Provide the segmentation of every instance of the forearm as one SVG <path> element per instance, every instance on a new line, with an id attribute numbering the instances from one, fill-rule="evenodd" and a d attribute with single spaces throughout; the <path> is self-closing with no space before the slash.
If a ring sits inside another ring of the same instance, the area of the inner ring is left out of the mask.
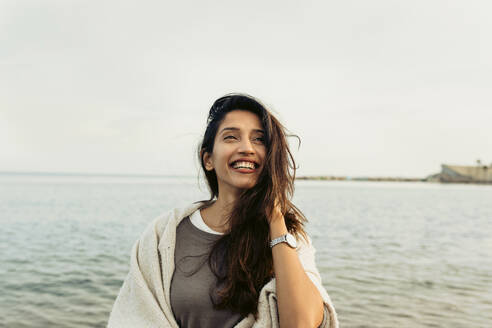
<path id="1" fill-rule="evenodd" d="M 323 316 L 323 302 L 318 290 L 306 274 L 295 249 L 290 248 L 286 243 L 280 243 L 272 248 L 273 262 L 276 280 L 276 289 L 278 308 L 279 313 L 280 327 L 316 327 L 321 323 Z M 274 239 L 286 233 L 288 233 L 283 218 L 270 222 L 270 238 Z"/>

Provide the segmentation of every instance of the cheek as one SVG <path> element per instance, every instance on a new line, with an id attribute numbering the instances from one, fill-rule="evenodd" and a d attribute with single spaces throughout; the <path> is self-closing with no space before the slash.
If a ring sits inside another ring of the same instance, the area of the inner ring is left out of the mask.
<path id="1" fill-rule="evenodd" d="M 259 156 L 263 163 L 265 161 L 266 153 L 266 149 L 264 148 L 260 149 L 258 152 Z"/>
<path id="2" fill-rule="evenodd" d="M 222 154 L 218 154 L 218 155 L 215 159 L 216 166 L 224 167 L 228 167 L 228 156 L 227 158 L 226 154 L 220 153 Z"/>

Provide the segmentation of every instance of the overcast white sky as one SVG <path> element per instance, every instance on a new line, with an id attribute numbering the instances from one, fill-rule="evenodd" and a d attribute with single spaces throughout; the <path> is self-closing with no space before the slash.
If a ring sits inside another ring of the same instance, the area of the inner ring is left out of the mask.
<path id="1" fill-rule="evenodd" d="M 300 175 L 399 176 L 422 177 L 439 171 L 441 163 L 471 165 L 479 158 L 486 164 L 492 163 L 492 36 L 492 1 L 415 0 L 337 1 L 197 1 L 47 0 L 41 1 L 1 0 L 0 5 L 0 171 L 122 173 L 196 175 L 198 165 L 195 151 L 204 130 L 208 110 L 215 99 L 228 92 L 247 92 L 261 99 L 272 108 L 287 128 L 302 138 L 301 148 L 297 150 L 295 138 L 292 143 Z"/>

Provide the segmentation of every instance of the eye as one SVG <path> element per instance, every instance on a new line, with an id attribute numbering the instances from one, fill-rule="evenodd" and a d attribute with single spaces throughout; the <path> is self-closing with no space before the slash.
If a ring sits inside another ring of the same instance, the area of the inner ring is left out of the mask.
<path id="1" fill-rule="evenodd" d="M 231 138 L 236 139 L 234 136 L 230 135 L 225 137 L 224 136 L 224 140 L 229 139 Z"/>
<path id="2" fill-rule="evenodd" d="M 260 137 L 253 139 L 256 140 L 262 143 L 264 143 L 265 139 L 263 137 Z"/>

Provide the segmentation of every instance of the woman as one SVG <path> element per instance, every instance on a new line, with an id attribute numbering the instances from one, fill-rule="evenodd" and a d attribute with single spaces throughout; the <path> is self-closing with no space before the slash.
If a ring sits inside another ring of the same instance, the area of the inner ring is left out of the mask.
<path id="1" fill-rule="evenodd" d="M 284 127 L 259 101 L 249 95 L 229 94 L 215 101 L 209 113 L 206 131 L 198 152 L 211 194 L 210 200 L 195 203 L 183 209 L 176 209 L 154 220 L 134 246 L 132 251 L 130 271 L 120 291 L 110 316 L 108 327 L 338 327 L 337 315 L 329 297 L 322 285 L 314 260 L 314 248 L 303 228 L 306 218 L 290 201 L 294 190 L 295 164 L 287 144 Z"/>

